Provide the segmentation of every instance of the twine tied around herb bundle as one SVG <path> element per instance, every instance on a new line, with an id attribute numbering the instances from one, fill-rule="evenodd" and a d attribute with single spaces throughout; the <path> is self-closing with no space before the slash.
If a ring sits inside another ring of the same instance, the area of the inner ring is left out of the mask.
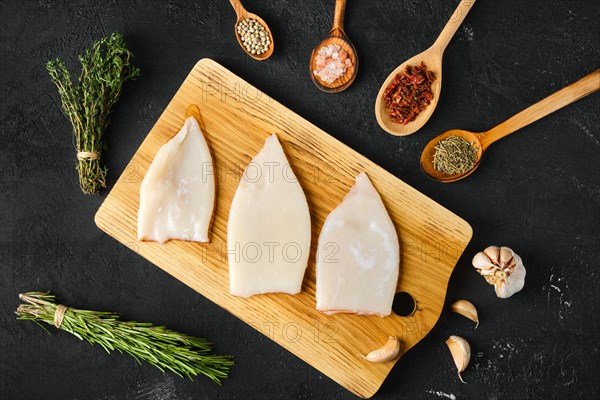
<path id="1" fill-rule="evenodd" d="M 99 154 L 97 152 L 79 151 L 77 153 L 77 159 L 81 161 L 86 160 L 96 160 L 100 158 Z"/>
<path id="2" fill-rule="evenodd" d="M 58 329 L 60 329 L 63 320 L 65 316 L 65 314 L 68 309 L 69 308 L 63 305 L 59 304 L 58 304 L 54 314 L 54 326 Z"/>
<path id="3" fill-rule="evenodd" d="M 54 325 L 57 329 L 61 328 L 64 318 L 69 307 L 61 304 L 57 304 L 46 300 L 48 293 L 44 293 L 32 292 L 33 293 L 20 294 L 19 298 L 29 304 L 21 304 L 17 309 L 17 314 L 22 313 L 33 315 L 37 318 L 40 318 L 42 314 L 49 314 Z M 50 320 L 45 322 L 50 323 Z"/>

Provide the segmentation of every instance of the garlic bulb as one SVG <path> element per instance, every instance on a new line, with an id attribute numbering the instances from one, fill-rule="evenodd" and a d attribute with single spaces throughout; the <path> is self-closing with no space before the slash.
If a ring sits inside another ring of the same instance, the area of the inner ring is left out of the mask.
<path id="1" fill-rule="evenodd" d="M 497 296 L 501 298 L 507 298 L 511 296 L 522 289 L 525 281 L 526 271 L 521 258 L 511 249 L 507 247 L 490 246 L 483 251 L 476 254 L 472 260 L 472 264 L 490 285 L 494 285 Z"/>

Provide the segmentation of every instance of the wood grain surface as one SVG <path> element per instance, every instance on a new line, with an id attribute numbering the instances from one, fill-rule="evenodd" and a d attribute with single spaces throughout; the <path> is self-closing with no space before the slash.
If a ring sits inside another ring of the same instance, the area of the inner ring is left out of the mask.
<path id="1" fill-rule="evenodd" d="M 378 364 L 369 363 L 360 356 L 384 344 L 390 335 L 397 335 L 402 340 L 401 355 L 413 347 L 433 328 L 442 311 L 449 278 L 458 259 L 472 236 L 472 228 L 463 220 L 269 97 L 210 59 L 204 59 L 198 62 L 135 154 L 117 183 L 96 214 L 96 224 L 104 231 L 201 294 L 235 315 L 358 396 L 368 398 L 377 391 L 396 361 Z M 312 247 L 302 292 L 298 295 L 274 294 L 256 296 L 246 299 L 229 295 L 226 239 L 229 208 L 245 166 L 262 147 L 267 136 L 276 133 L 306 194 L 312 218 Z M 416 301 L 416 310 L 411 316 L 403 317 L 393 314 L 386 318 L 340 314 L 327 316 L 315 311 L 315 253 L 318 236 L 326 216 L 337 206 L 354 182 L 354 176 L 362 171 L 366 172 L 379 192 L 397 230 L 401 243 L 401 263 L 398 290 L 410 293 Z M 213 152 L 217 185 L 216 209 L 210 244 L 173 241 L 163 244 L 136 241 L 140 183 L 158 149 L 179 131 L 189 104 L 197 104 L 201 112 L 207 140 Z"/>

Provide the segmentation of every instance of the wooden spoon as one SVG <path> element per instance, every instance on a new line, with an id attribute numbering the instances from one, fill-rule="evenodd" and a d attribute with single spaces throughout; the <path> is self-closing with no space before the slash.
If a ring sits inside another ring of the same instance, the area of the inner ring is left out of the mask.
<path id="1" fill-rule="evenodd" d="M 248 12 L 242 5 L 241 1 L 237 0 L 230 0 L 230 2 L 236 12 L 237 18 L 234 28 L 236 37 L 239 44 L 246 53 L 251 57 L 255 59 L 260 61 L 268 59 L 273 53 L 274 49 L 274 42 L 272 34 L 270 29 L 263 19 L 257 15 L 253 13 Z M 270 44 L 267 51 L 261 54 L 253 54 L 247 50 L 242 41 L 237 29 L 240 22 L 249 18 L 255 20 L 263 26 L 267 32 L 268 36 L 270 40 Z"/>
<path id="2" fill-rule="evenodd" d="M 351 85 L 356 76 L 358 67 L 358 60 L 356 50 L 350 39 L 346 35 L 343 28 L 343 22 L 346 3 L 346 0 L 336 0 L 333 24 L 332 28 L 328 36 L 319 43 L 312 51 L 310 62 L 310 75 L 314 83 L 320 90 L 331 93 L 341 92 Z M 313 72 L 316 68 L 316 56 L 320 47 L 335 44 L 336 44 L 348 54 L 348 58 L 352 61 L 352 66 L 349 67 L 344 74 L 332 83 L 328 83 L 315 76 Z"/>
<path id="3" fill-rule="evenodd" d="M 394 70 L 385 80 L 378 93 L 375 105 L 375 112 L 377 120 L 382 129 L 394 135 L 401 136 L 412 134 L 421 128 L 428 120 L 433 113 L 439 100 L 441 90 L 442 78 L 442 61 L 444 50 L 474 4 L 476 0 L 462 0 L 452 15 L 450 19 L 432 46 L 426 50 L 403 63 Z M 436 78 L 432 85 L 433 98 L 430 104 L 422 111 L 418 115 L 413 121 L 404 125 L 400 123 L 393 122 L 388 115 L 383 98 L 384 92 L 392 82 L 396 75 L 404 71 L 408 65 L 418 66 L 422 62 L 424 62 L 428 70 L 432 71 Z"/>
<path id="4" fill-rule="evenodd" d="M 480 163 L 483 154 L 492 143 L 538 120 L 561 108 L 586 96 L 600 89 L 600 68 L 585 77 L 536 103 L 495 127 L 483 133 L 478 133 L 462 130 L 450 130 L 438 136 L 427 144 L 421 156 L 420 163 L 423 172 L 433 179 L 439 182 L 453 182 L 465 178 L 476 170 Z M 441 140 L 453 135 L 461 137 L 473 144 L 477 154 L 474 167 L 467 172 L 461 174 L 447 175 L 433 168 L 433 157 L 435 153 L 435 145 Z"/>

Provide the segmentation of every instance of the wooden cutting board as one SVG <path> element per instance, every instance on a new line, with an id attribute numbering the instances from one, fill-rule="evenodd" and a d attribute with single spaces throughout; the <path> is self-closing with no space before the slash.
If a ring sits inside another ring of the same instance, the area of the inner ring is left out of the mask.
<path id="1" fill-rule="evenodd" d="M 277 102 L 209 58 L 197 63 L 142 144 L 96 214 L 95 221 L 101 229 L 204 296 L 227 310 L 360 397 L 367 398 L 375 394 L 396 362 L 370 363 L 359 356 L 383 345 L 391 334 L 402 340 L 401 355 L 413 347 L 433 328 L 442 311 L 449 279 L 456 263 L 473 234 L 468 223 Z M 299 295 L 276 294 L 260 295 L 245 299 L 229 295 L 226 237 L 229 208 L 244 168 L 262 147 L 267 136 L 273 132 L 277 134 L 307 197 L 312 217 L 312 246 L 302 291 Z M 315 252 L 318 236 L 325 218 L 341 201 L 360 171 L 366 172 L 379 192 L 397 230 L 401 243 L 401 263 L 398 291 L 408 292 L 416 300 L 416 311 L 407 318 L 393 314 L 386 318 L 339 314 L 328 316 L 315 311 Z M 136 238 L 140 183 L 159 148 L 176 134 L 182 125 L 189 104 L 197 104 L 200 109 L 206 137 L 214 156 L 217 185 L 217 202 L 210 244 L 173 241 L 163 244 L 138 242 Z"/>

